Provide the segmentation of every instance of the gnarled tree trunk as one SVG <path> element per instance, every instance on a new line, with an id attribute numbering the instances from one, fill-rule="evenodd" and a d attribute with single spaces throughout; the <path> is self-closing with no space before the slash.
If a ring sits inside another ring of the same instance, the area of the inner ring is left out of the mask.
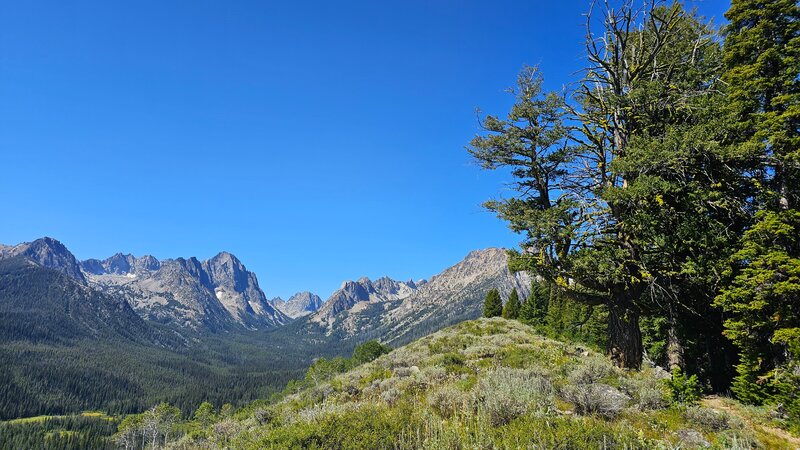
<path id="1" fill-rule="evenodd" d="M 627 369 L 640 369 L 643 355 L 642 338 L 639 322 L 640 313 L 631 300 L 624 293 L 615 296 L 614 300 L 609 305 L 609 332 L 608 351 L 611 358 L 616 366 Z"/>

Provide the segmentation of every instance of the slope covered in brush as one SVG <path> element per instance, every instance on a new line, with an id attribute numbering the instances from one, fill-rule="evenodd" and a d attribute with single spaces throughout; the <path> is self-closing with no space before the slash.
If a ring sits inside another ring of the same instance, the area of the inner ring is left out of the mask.
<path id="1" fill-rule="evenodd" d="M 338 375 L 335 367 L 348 367 L 347 361 L 325 361 L 313 365 L 304 381 L 289 387 L 283 399 L 273 404 L 257 403 L 204 427 L 195 420 L 193 429 L 174 444 L 176 448 L 334 448 L 338 449 L 575 448 L 791 448 L 790 442 L 748 419 L 721 409 L 671 402 L 663 371 L 647 367 L 640 371 L 625 371 L 615 368 L 606 357 L 581 345 L 560 342 L 537 335 L 532 328 L 514 321 L 495 318 L 464 322 L 421 339 Z"/>

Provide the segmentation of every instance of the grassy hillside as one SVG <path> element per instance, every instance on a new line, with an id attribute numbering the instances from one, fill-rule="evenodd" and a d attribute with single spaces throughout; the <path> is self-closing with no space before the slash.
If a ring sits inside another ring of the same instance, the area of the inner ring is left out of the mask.
<path id="1" fill-rule="evenodd" d="M 183 425 L 185 435 L 171 444 L 173 448 L 305 448 L 356 449 L 565 448 L 689 448 L 709 446 L 716 448 L 797 448 L 798 440 L 770 426 L 767 411 L 746 410 L 735 403 L 716 399 L 693 405 L 671 403 L 664 372 L 649 367 L 639 372 L 624 372 L 612 366 L 604 356 L 580 345 L 563 343 L 536 335 L 531 328 L 517 322 L 496 318 L 464 322 L 436 333 L 348 371 L 327 377 L 309 376 L 275 404 L 256 403 L 234 414 L 225 414 L 206 427 Z"/>

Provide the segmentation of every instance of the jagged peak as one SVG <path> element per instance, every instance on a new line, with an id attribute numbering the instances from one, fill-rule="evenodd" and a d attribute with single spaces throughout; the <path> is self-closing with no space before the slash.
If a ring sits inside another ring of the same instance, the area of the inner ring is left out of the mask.
<path id="1" fill-rule="evenodd" d="M 80 266 L 76 258 L 67 248 L 62 242 L 48 236 L 37 239 L 31 242 L 22 243 L 10 248 L 4 246 L 3 256 L 14 256 L 21 255 L 32 261 L 36 264 L 48 268 L 58 270 L 82 284 L 87 282 L 81 271 Z"/>

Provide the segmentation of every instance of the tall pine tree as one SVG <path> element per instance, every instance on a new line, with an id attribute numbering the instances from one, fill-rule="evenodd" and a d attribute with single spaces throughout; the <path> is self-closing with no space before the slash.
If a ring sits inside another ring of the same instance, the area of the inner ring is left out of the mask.
<path id="1" fill-rule="evenodd" d="M 502 313 L 502 317 L 508 319 L 518 319 L 521 305 L 520 306 L 519 296 L 517 290 L 513 289 L 503 308 Z"/>
<path id="2" fill-rule="evenodd" d="M 732 281 L 717 299 L 717 303 L 729 314 L 725 333 L 740 349 L 740 357 L 733 389 L 740 399 L 754 404 L 774 400 L 784 403 L 796 421 L 800 422 L 800 402 L 797 397 L 800 387 L 796 373 L 800 369 L 800 249 L 800 8 L 795 0 L 733 0 L 726 16 L 730 22 L 727 27 L 724 51 L 726 70 L 724 77 L 728 85 L 728 110 L 731 114 L 731 134 L 735 153 L 752 164 L 742 175 L 752 178 L 760 190 L 754 201 L 756 212 L 752 227 L 744 235 L 729 272 Z"/>
<path id="3" fill-rule="evenodd" d="M 498 317 L 502 315 L 503 310 L 503 306 L 501 298 L 499 293 L 497 289 L 492 289 L 488 291 L 484 304 L 484 317 L 490 318 L 491 317 Z"/>

